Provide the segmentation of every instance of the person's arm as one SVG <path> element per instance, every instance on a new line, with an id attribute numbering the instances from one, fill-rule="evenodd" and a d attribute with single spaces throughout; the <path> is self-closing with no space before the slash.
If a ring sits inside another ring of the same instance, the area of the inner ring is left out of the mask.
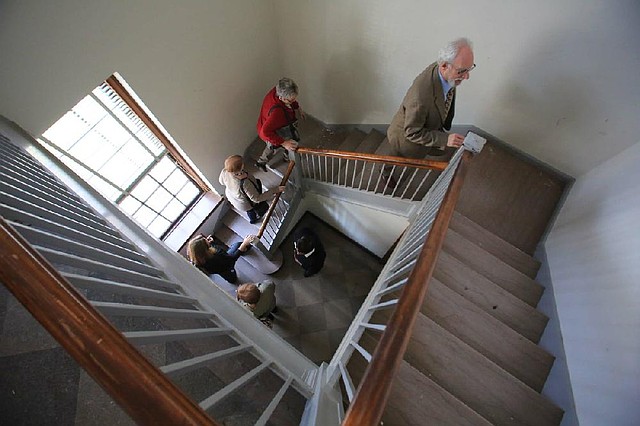
<path id="1" fill-rule="evenodd" d="M 284 191 L 285 186 L 279 186 L 268 190 L 262 193 L 259 193 L 254 183 L 247 178 L 242 185 L 247 196 L 253 203 L 258 203 L 269 200 L 276 194 Z"/>
<path id="2" fill-rule="evenodd" d="M 244 239 L 242 243 L 239 247 L 238 250 L 242 252 L 246 252 L 252 243 L 255 241 L 256 237 L 255 235 L 247 235 Z"/>
<path id="3" fill-rule="evenodd" d="M 266 119 L 259 133 L 261 139 L 275 146 L 282 146 L 289 150 L 295 150 L 299 144 L 294 140 L 290 139 L 286 140 L 275 132 L 288 124 L 288 120 L 283 108 L 275 107 L 271 112 Z"/>

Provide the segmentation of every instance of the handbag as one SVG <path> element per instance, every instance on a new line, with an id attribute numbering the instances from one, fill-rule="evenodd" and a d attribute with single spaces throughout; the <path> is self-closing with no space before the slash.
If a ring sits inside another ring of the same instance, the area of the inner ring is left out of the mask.
<path id="1" fill-rule="evenodd" d="M 244 185 L 247 180 L 252 184 L 253 184 L 256 189 L 258 193 L 262 194 L 262 184 L 260 179 L 256 179 L 255 182 L 247 178 L 241 180 L 240 185 L 240 189 L 242 193 L 246 199 L 250 204 L 252 208 L 258 215 L 258 216 L 262 216 L 268 211 L 269 205 L 265 200 L 259 203 L 254 203 L 251 199 L 247 194 L 244 188 Z"/>
<path id="2" fill-rule="evenodd" d="M 297 122 L 295 119 L 291 120 L 288 112 L 286 108 L 279 104 L 275 104 L 269 109 L 268 114 L 269 116 L 275 108 L 279 108 L 283 110 L 286 119 L 288 124 L 276 130 L 276 133 L 281 137 L 287 140 L 292 139 L 290 140 L 300 141 L 300 136 L 297 127 Z"/>

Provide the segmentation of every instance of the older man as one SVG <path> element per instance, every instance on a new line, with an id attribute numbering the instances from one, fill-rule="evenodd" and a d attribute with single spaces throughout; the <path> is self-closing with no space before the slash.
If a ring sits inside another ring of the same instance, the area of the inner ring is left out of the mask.
<path id="1" fill-rule="evenodd" d="M 430 65 L 413 81 L 390 125 L 387 134 L 394 155 L 412 158 L 420 158 L 443 155 L 446 147 L 458 148 L 464 142 L 464 136 L 456 133 L 446 133 L 451 128 L 454 112 L 457 86 L 470 77 L 470 72 L 475 68 L 473 51 L 470 41 L 464 37 L 451 42 L 440 51 L 437 62 Z M 392 182 L 387 183 L 394 186 Z"/>
<path id="2" fill-rule="evenodd" d="M 275 87 L 267 93 L 263 101 L 257 124 L 258 136 L 267 144 L 255 166 L 266 172 L 266 166 L 269 160 L 279 148 L 285 148 L 285 160 L 289 160 L 287 150 L 296 150 L 299 138 L 296 128 L 297 117 L 304 118 L 304 113 L 297 102 L 298 92 L 298 86 L 292 79 L 284 77 L 280 79 Z"/>

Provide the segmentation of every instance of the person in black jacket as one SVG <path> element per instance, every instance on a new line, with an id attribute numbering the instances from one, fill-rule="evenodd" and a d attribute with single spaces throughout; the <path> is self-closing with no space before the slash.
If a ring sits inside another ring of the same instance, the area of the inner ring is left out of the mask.
<path id="1" fill-rule="evenodd" d="M 320 271 L 324 264 L 326 253 L 324 248 L 318 236 L 309 228 L 303 228 L 296 236 L 294 243 L 294 259 L 304 270 L 304 277 L 309 277 Z"/>
<path id="2" fill-rule="evenodd" d="M 251 243 L 257 238 L 253 235 L 249 235 L 241 242 L 237 242 L 231 245 L 228 250 L 221 246 L 215 245 L 211 236 L 206 237 L 200 234 L 189 242 L 187 253 L 190 261 L 203 272 L 208 275 L 217 274 L 231 283 L 236 283 L 238 279 L 237 274 L 234 268 L 236 260 L 247 251 L 251 247 Z"/>

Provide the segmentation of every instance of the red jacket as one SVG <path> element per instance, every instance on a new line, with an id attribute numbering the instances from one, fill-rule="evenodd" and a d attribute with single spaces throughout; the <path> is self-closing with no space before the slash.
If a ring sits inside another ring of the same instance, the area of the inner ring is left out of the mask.
<path id="1" fill-rule="evenodd" d="M 276 96 L 276 89 L 274 86 L 266 95 L 263 101 L 257 124 L 257 129 L 259 137 L 264 141 L 276 146 L 280 146 L 285 140 L 280 136 L 276 134 L 276 130 L 281 128 L 295 121 L 295 110 L 299 108 L 298 102 L 294 101 L 289 108 Z M 270 109 L 275 105 L 282 106 Z"/>

